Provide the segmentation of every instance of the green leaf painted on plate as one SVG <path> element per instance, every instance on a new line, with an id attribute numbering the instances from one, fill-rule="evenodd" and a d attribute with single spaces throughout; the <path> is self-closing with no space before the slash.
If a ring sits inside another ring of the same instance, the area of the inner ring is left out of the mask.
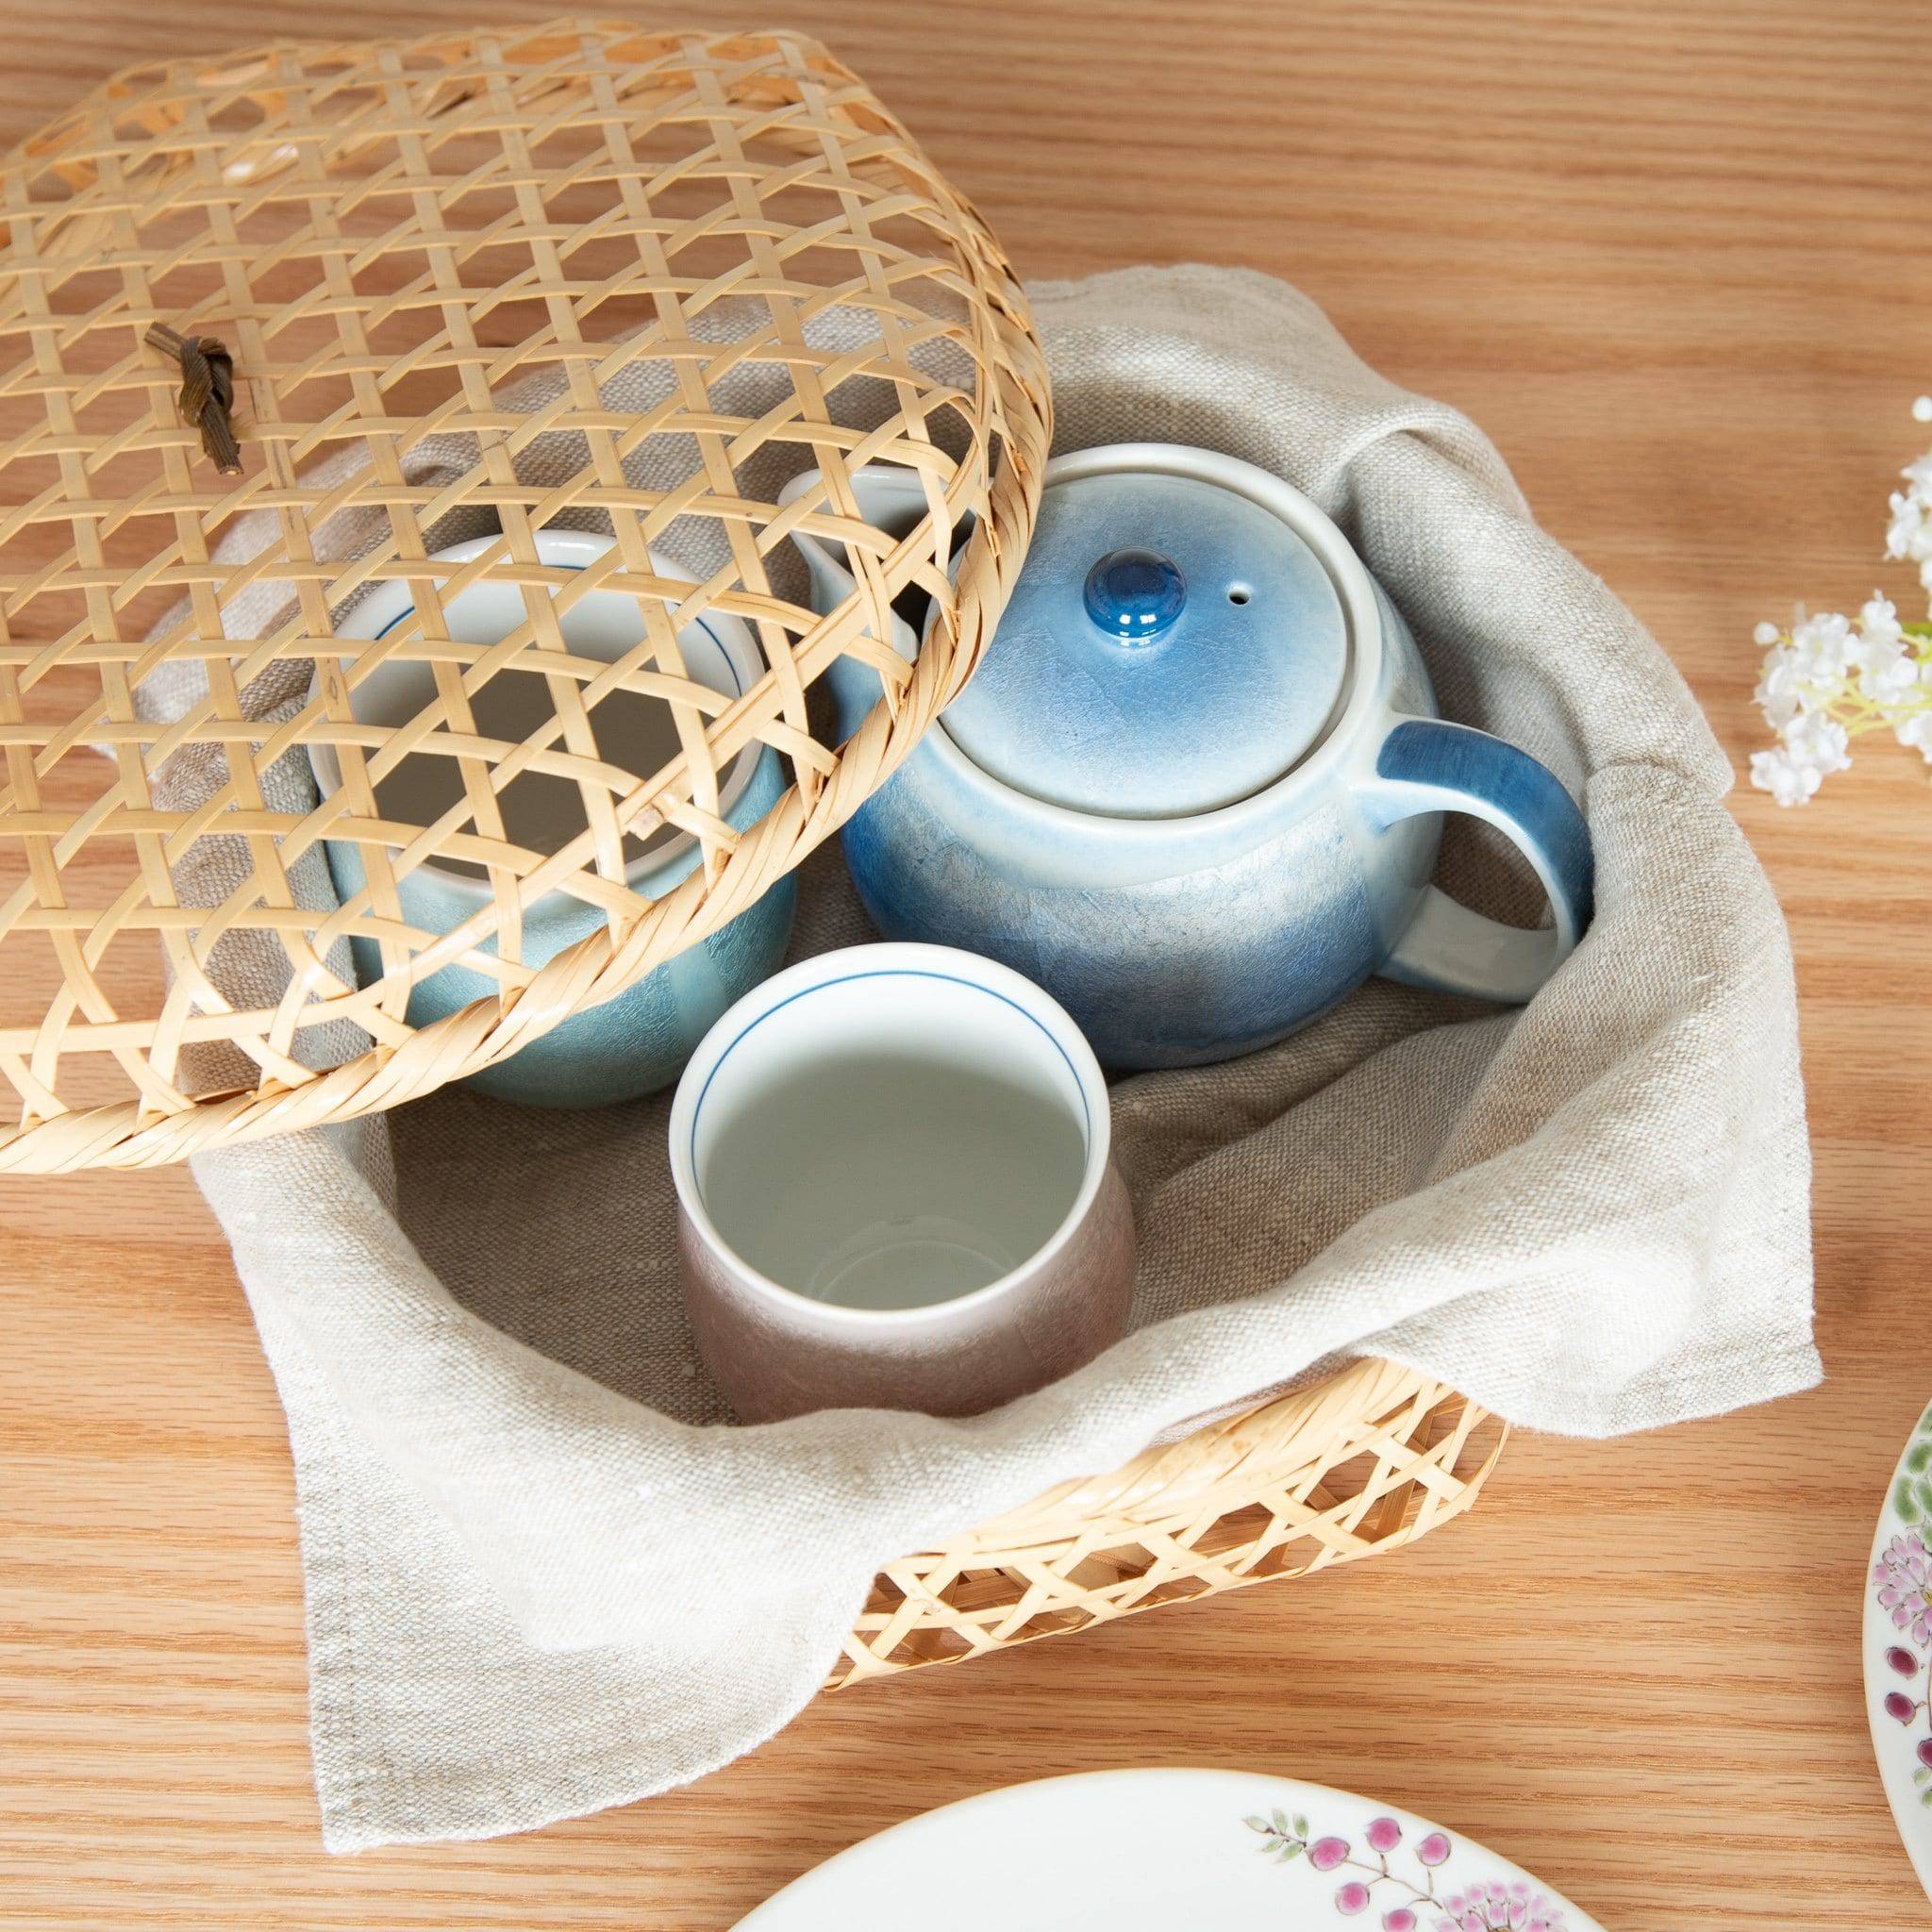
<path id="1" fill-rule="evenodd" d="M 1924 1439 L 1915 1441 L 1906 1454 L 1903 1466 L 1907 1473 L 1916 1475 L 1924 1474 L 1932 1464 L 1932 1439 Z"/>
<path id="2" fill-rule="evenodd" d="M 1895 1485 L 1892 1496 L 1892 1506 L 1895 1512 L 1907 1525 L 1916 1525 L 1923 1518 L 1917 1496 L 1918 1483 L 1910 1475 L 1902 1475 Z"/>
<path id="3" fill-rule="evenodd" d="M 1297 1838 L 1304 1840 L 1307 1838 L 1309 1830 L 1308 1819 L 1297 1813 L 1293 1821 L 1295 1834 Z"/>

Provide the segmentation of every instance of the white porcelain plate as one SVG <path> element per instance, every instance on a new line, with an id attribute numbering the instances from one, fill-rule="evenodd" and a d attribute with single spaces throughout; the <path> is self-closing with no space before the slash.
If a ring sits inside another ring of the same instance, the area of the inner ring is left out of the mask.
<path id="1" fill-rule="evenodd" d="M 1932 1896 L 1932 1407 L 1927 1407 L 1902 1455 L 1876 1527 L 1865 1601 L 1863 1651 L 1868 1710 L 1881 1778 L 1907 1848 L 1923 1886 Z"/>
<path id="2" fill-rule="evenodd" d="M 804 1875 L 741 1922 L 739 1932 L 858 1932 L 900 1925 L 934 1932 L 1182 1932 L 1194 1926 L 1226 1932 L 1347 1932 L 1351 1924 L 1379 1932 L 1602 1932 L 1594 1921 L 1519 1868 L 1410 1814 L 1328 1788 L 1244 1773 L 1166 1769 L 1097 1773 L 1008 1787 L 927 1813 L 865 1840 Z"/>

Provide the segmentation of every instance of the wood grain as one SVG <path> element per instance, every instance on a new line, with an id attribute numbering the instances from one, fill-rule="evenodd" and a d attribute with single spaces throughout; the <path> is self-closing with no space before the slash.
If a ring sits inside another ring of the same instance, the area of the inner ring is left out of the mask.
<path id="1" fill-rule="evenodd" d="M 1822 1391 L 1762 1410 L 1607 1445 L 1519 1437 L 1474 1514 L 1409 1554 L 823 1700 L 758 1753 L 682 1793 L 516 1840 L 329 1859 L 320 1852 L 307 1759 L 299 1579 L 281 1419 L 222 1241 L 183 1171 L 0 1186 L 0 1409 L 5 1664 L 0 1685 L 0 1924 L 52 1927 L 723 1927 L 786 1879 L 880 1825 L 1023 1775 L 1134 1763 L 1214 1762 L 1291 1773 L 1386 1796 L 1491 1842 L 1624 1932 L 1930 1925 L 1874 1774 L 1856 1656 L 1863 1562 L 1886 1473 L 1932 1384 L 1926 1293 L 1932 800 L 1917 760 L 1875 747 L 1803 814 L 1736 801 L 1790 915 L 1798 954 L 1814 1129 Z M 824 0 L 793 9 L 894 103 L 1035 276 L 1189 258 L 1250 264 L 1301 283 L 1381 368 L 1471 411 L 1499 441 L 1548 526 L 1609 580 L 1663 639 L 1737 760 L 1752 747 L 1753 621 L 1870 593 L 1890 475 L 1923 442 L 1905 408 L 1931 381 L 1922 8 L 1879 4 L 1311 4 Z M 0 135 L 10 142 L 114 68 L 196 42 L 215 52 L 277 32 L 365 32 L 538 11 L 508 0 L 336 5 L 11 0 Z M 784 19 L 781 6 L 680 4 L 698 22 Z"/>

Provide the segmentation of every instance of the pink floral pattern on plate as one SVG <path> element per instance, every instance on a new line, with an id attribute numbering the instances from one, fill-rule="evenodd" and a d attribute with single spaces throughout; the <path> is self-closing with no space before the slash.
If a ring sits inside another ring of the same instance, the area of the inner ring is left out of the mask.
<path id="1" fill-rule="evenodd" d="M 1339 1914 L 1355 1919 L 1378 1908 L 1381 1932 L 1569 1932 L 1562 1907 L 1524 1881 L 1450 1879 L 1446 1869 L 1457 1856 L 1454 1842 L 1441 1830 L 1430 1830 L 1407 1846 L 1399 1821 L 1385 1815 L 1370 1819 L 1360 1832 L 1361 1842 L 1332 1833 L 1313 1834 L 1307 1817 L 1274 1811 L 1266 1817 L 1251 1815 L 1243 1823 L 1260 1837 L 1263 1855 L 1286 1862 L 1304 1857 L 1315 1871 L 1340 1875 L 1332 1904 Z"/>
<path id="2" fill-rule="evenodd" d="M 1921 1805 L 1932 1808 L 1932 1552 L 1925 1536 L 1932 1527 L 1932 1407 L 1928 1407 L 1903 1457 L 1890 1504 L 1899 1526 L 1887 1538 L 1882 1531 L 1870 1579 L 1877 1605 L 1891 1624 L 1897 1639 L 1883 1650 L 1888 1688 L 1879 1699 L 1886 1717 L 1915 1733 L 1913 1777 Z"/>

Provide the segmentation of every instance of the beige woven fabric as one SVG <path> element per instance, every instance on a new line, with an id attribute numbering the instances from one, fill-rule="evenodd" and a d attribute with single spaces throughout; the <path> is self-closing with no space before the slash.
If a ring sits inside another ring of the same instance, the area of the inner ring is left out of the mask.
<path id="1" fill-rule="evenodd" d="M 303 1524 L 317 1781 L 330 1846 L 502 1832 L 634 1798 L 696 1775 L 758 1743 L 813 1695 L 881 1562 L 1134 1453 L 1158 1432 L 1341 1356 L 1374 1352 L 1427 1367 L 1521 1424 L 1590 1435 L 1641 1428 L 1770 1397 L 1811 1384 L 1807 1168 L 1789 945 L 1772 893 L 1720 800 L 1731 774 L 1669 662 L 1606 588 L 1536 527 L 1494 452 L 1462 418 L 1376 378 L 1294 291 L 1245 273 L 1145 271 L 1033 291 L 1053 369 L 1060 446 L 1143 437 L 1210 444 L 1283 473 L 1341 519 L 1421 637 L 1447 714 L 1495 728 L 1534 750 L 1586 796 L 1599 862 L 1597 924 L 1550 987 L 1520 1014 L 1374 983 L 1284 1045 L 1228 1067 L 1136 1077 L 1116 1090 L 1116 1130 L 1144 1243 L 1134 1333 L 1103 1359 L 1058 1386 L 971 1423 L 839 1412 L 758 1429 L 724 1428 L 678 1308 L 662 1100 L 580 1117 L 517 1111 L 455 1091 L 351 1125 L 231 1149 L 197 1160 L 196 1174 L 230 1236 L 289 1413 Z M 859 917 L 828 851 L 803 874 L 800 949 L 855 937 Z M 1473 841 L 1453 841 L 1444 882 L 1522 916 L 1521 886 Z"/>

